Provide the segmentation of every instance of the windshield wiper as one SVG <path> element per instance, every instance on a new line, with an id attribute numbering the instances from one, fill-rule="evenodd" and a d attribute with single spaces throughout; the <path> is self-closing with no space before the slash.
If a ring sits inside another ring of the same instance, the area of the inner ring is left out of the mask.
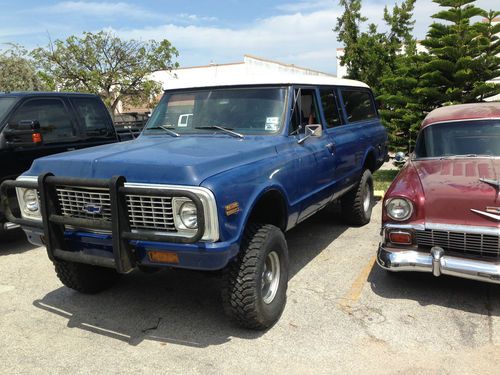
<path id="1" fill-rule="evenodd" d="M 174 137 L 180 137 L 180 134 L 172 130 L 170 129 L 172 128 L 163 125 L 159 125 L 161 126 L 158 126 L 147 128 L 148 130 L 161 129 L 163 130 L 169 134 Z"/>
<path id="2" fill-rule="evenodd" d="M 238 138 L 244 138 L 244 135 L 240 133 L 233 131 L 233 129 L 229 128 L 227 128 L 215 125 L 211 125 L 213 126 L 199 126 L 194 128 L 197 129 L 213 129 L 220 130 L 228 134 Z"/>

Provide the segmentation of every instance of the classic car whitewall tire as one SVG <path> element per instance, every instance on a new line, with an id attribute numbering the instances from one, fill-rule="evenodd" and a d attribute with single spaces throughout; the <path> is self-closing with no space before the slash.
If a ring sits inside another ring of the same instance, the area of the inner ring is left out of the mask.
<path id="1" fill-rule="evenodd" d="M 222 291 L 222 297 L 226 313 L 240 325 L 246 328 L 262 330 L 271 327 L 280 317 L 286 304 L 286 293 L 288 281 L 288 251 L 286 241 L 283 232 L 278 228 L 269 224 L 250 224 L 245 232 L 240 251 L 235 261 L 228 265 L 224 273 L 224 283 Z"/>

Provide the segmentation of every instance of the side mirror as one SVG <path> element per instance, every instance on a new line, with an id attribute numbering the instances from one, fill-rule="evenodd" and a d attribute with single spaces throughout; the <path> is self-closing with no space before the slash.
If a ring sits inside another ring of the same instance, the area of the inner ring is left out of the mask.
<path id="1" fill-rule="evenodd" d="M 17 147 L 22 146 L 24 147 L 32 145 L 39 145 L 43 143 L 42 135 L 40 131 L 40 123 L 36 120 L 21 120 L 16 124 L 8 123 L 4 133 L 8 142 Z M 25 139 L 31 135 L 31 142 Z"/>
<path id="2" fill-rule="evenodd" d="M 394 157 L 394 160 L 396 164 L 401 164 L 405 163 L 407 158 L 405 154 L 406 153 L 399 151 L 401 152 L 397 152 Z"/>
<path id="3" fill-rule="evenodd" d="M 18 122 L 17 129 L 22 130 L 31 130 L 34 132 L 39 132 L 40 130 L 40 123 L 36 120 L 22 120 Z"/>
<path id="4" fill-rule="evenodd" d="M 305 136 L 302 138 L 298 140 L 298 144 L 301 144 L 305 142 L 308 138 L 315 137 L 321 137 L 322 135 L 322 125 L 320 124 L 311 124 L 305 126 Z"/>

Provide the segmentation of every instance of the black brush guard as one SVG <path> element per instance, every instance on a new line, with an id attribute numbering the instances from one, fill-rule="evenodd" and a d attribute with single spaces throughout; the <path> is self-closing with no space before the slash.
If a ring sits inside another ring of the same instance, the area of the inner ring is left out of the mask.
<path id="1" fill-rule="evenodd" d="M 38 181 L 17 181 L 11 180 L 5 181 L 0 185 L 1 204 L 8 221 L 27 227 L 43 229 L 45 243 L 50 260 L 58 259 L 114 268 L 120 273 L 128 273 L 136 266 L 136 262 L 130 240 L 137 240 L 168 243 L 196 243 L 202 238 L 205 226 L 202 202 L 197 195 L 189 191 L 185 191 L 140 187 L 124 187 L 126 181 L 123 176 L 115 176 L 110 179 L 89 179 L 57 177 L 49 173 L 39 175 Z M 193 201 L 197 209 L 198 228 L 195 234 L 190 237 L 158 234 L 158 231 L 139 229 L 131 230 L 129 221 L 126 195 L 134 195 L 164 197 L 185 197 Z M 59 186 L 109 189 L 111 212 L 111 221 L 100 219 L 88 219 L 65 216 L 61 214 L 56 188 Z M 76 252 L 68 249 L 64 237 L 65 225 L 90 230 L 99 230 L 110 231 L 112 238 L 113 258 L 88 254 L 81 251 Z M 9 203 L 9 195 L 16 187 L 38 189 L 40 198 L 42 222 L 21 218 L 14 215 Z"/>

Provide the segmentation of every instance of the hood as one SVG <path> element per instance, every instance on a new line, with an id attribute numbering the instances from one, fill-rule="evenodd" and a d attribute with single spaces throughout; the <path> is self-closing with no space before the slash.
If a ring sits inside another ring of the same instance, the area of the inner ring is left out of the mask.
<path id="1" fill-rule="evenodd" d="M 499 188 L 490 184 L 481 181 L 480 179 L 486 179 L 498 181 L 500 177 L 500 159 L 490 158 L 464 158 L 460 159 L 426 160 L 413 161 L 422 185 L 425 197 L 425 221 L 452 224 L 500 227 L 500 221 L 471 211 L 473 209 L 484 212 L 500 207 Z"/>
<path id="2" fill-rule="evenodd" d="M 25 175 L 38 175 L 46 172 L 50 172 L 57 176 L 89 178 L 108 178 L 118 175 L 124 176 L 128 182 L 135 182 L 172 184 L 196 186 L 209 177 L 235 167 L 276 155 L 275 145 L 279 142 L 281 137 L 254 137 L 248 136 L 243 139 L 238 139 L 224 135 L 171 137 L 165 136 L 142 136 L 132 141 L 111 144 L 54 155 L 35 160 L 31 168 Z"/>

